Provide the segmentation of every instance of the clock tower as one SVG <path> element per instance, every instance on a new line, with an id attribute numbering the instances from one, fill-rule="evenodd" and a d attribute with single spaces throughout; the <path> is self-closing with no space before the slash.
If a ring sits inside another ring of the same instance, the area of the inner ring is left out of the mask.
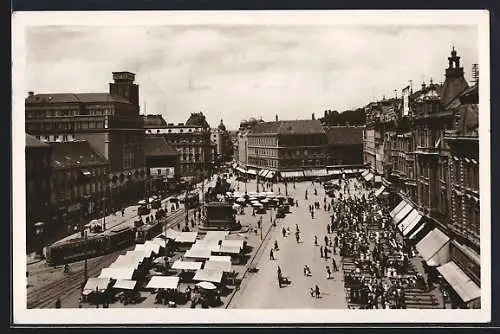
<path id="1" fill-rule="evenodd" d="M 110 95 L 119 96 L 123 97 L 130 101 L 133 104 L 139 106 L 139 92 L 138 85 L 134 83 L 135 78 L 135 74 L 130 72 L 113 72 L 113 77 L 114 83 L 110 83 Z"/>

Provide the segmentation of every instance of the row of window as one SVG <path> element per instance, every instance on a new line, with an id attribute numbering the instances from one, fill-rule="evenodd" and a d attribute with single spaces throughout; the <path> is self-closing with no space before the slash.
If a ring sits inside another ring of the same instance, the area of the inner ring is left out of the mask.
<path id="1" fill-rule="evenodd" d="M 100 116 L 111 115 L 113 114 L 112 109 L 87 109 L 81 110 L 73 109 L 71 110 L 30 110 L 25 113 L 27 119 L 42 119 L 56 117 L 83 116 Z"/>
<path id="2" fill-rule="evenodd" d="M 97 192 L 106 191 L 106 184 L 105 180 L 100 182 L 91 182 L 84 185 L 75 185 L 71 187 L 66 187 L 53 190 L 51 194 L 51 202 L 55 203 L 66 200 L 80 200 L 86 195 L 92 195 Z"/>

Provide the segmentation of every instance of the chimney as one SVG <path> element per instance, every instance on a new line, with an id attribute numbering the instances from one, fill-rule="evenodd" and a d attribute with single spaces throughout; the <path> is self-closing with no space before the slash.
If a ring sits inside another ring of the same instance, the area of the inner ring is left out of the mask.
<path id="1" fill-rule="evenodd" d="M 426 87 L 426 86 L 425 82 L 422 82 L 422 86 L 421 87 L 423 91 Z"/>
<path id="2" fill-rule="evenodd" d="M 315 115 L 316 114 L 312 113 L 312 120 L 315 120 Z"/>
<path id="3" fill-rule="evenodd" d="M 28 94 L 29 97 L 33 97 L 34 96 L 34 92 L 33 91 L 29 91 Z"/>
<path id="4" fill-rule="evenodd" d="M 277 123 L 278 120 L 278 115 L 276 113 L 275 117 Z"/>

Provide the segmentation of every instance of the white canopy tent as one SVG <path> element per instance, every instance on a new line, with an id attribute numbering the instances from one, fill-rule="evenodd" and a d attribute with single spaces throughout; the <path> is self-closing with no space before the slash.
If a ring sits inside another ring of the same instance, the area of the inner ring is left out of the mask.
<path id="1" fill-rule="evenodd" d="M 134 290 L 137 284 L 138 283 L 134 280 L 128 280 L 118 279 L 113 286 L 114 288 L 128 290 Z"/>
<path id="2" fill-rule="evenodd" d="M 110 278 L 100 278 L 92 277 L 87 280 L 83 290 L 85 291 L 92 292 L 96 291 L 101 292 L 106 290 L 109 286 L 111 281 Z"/>
<path id="3" fill-rule="evenodd" d="M 216 283 L 220 283 L 222 279 L 223 273 L 221 270 L 215 269 L 202 269 L 198 270 L 193 278 L 193 280 L 198 281 L 206 281 Z"/>
<path id="4" fill-rule="evenodd" d="M 172 229 L 168 229 L 165 233 L 161 233 L 168 239 L 170 239 L 175 240 L 177 237 L 181 232 Z"/>
<path id="5" fill-rule="evenodd" d="M 99 274 L 99 278 L 106 278 L 117 279 L 131 280 L 133 277 L 135 270 L 136 269 L 132 268 L 122 267 L 118 268 L 114 267 L 116 268 L 103 268 L 100 275 Z"/>
<path id="6" fill-rule="evenodd" d="M 177 289 L 179 282 L 180 278 L 176 276 L 161 276 L 157 275 L 159 276 L 152 276 L 152 277 L 145 288 L 158 289 Z"/>
<path id="7" fill-rule="evenodd" d="M 188 261 L 176 260 L 172 266 L 172 269 L 179 270 L 197 270 L 201 269 L 202 265 L 202 262 Z"/>
<path id="8" fill-rule="evenodd" d="M 232 271 L 232 267 L 231 262 L 219 261 L 206 261 L 204 265 L 204 269 L 208 269 L 219 270 L 223 272 L 230 272 Z"/>
<path id="9" fill-rule="evenodd" d="M 227 240 L 223 240 L 222 243 L 221 247 L 238 247 L 240 250 L 244 248 L 243 247 L 244 241 L 242 240 L 237 240 L 225 239 Z"/>
<path id="10" fill-rule="evenodd" d="M 150 246 L 149 248 L 147 244 L 136 244 L 134 250 L 135 251 L 142 251 L 150 255 L 145 257 L 149 257 L 154 254 L 156 255 L 159 253 L 159 249 L 156 253 Z M 159 246 L 157 247 L 159 248 Z"/>
<path id="11" fill-rule="evenodd" d="M 175 242 L 180 243 L 195 243 L 196 239 L 198 235 L 198 232 L 180 232 L 180 234 L 175 238 Z"/>
<path id="12" fill-rule="evenodd" d="M 187 250 L 183 257 L 186 258 L 203 259 L 207 259 L 209 258 L 211 254 L 211 250 L 202 248 L 197 249 L 190 248 L 192 249 Z"/>

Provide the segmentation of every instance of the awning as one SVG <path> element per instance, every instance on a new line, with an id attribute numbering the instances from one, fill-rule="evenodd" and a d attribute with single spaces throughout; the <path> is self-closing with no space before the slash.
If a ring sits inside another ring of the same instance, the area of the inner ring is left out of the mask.
<path id="1" fill-rule="evenodd" d="M 266 171 L 267 170 L 262 169 L 258 172 L 258 176 L 263 176 Z"/>
<path id="2" fill-rule="evenodd" d="M 363 178 L 367 181 L 371 181 L 373 179 L 374 175 L 375 174 L 369 173 Z"/>
<path id="3" fill-rule="evenodd" d="M 410 241 L 411 240 L 412 240 L 416 238 L 416 237 L 422 230 L 425 226 L 427 224 L 423 223 L 409 236 Z"/>
<path id="4" fill-rule="evenodd" d="M 239 172 L 242 173 L 246 173 L 246 172 L 243 168 L 239 167 L 234 168 Z"/>
<path id="5" fill-rule="evenodd" d="M 407 228 L 409 224 L 413 219 L 419 215 L 417 210 L 412 209 L 408 215 L 402 220 L 401 221 L 397 226 L 400 232 L 402 232 Z"/>
<path id="6" fill-rule="evenodd" d="M 257 171 L 253 169 L 249 169 L 248 168 L 247 173 L 253 175 L 257 175 Z"/>
<path id="7" fill-rule="evenodd" d="M 312 170 L 312 176 L 322 177 L 327 175 L 328 174 L 326 169 L 315 169 L 317 170 Z"/>
<path id="8" fill-rule="evenodd" d="M 374 195 L 377 197 L 381 194 L 382 194 L 382 193 L 386 188 L 386 187 L 382 185 L 379 189 L 378 188 Z"/>
<path id="9" fill-rule="evenodd" d="M 114 288 L 128 290 L 134 290 L 137 283 L 135 280 L 128 280 L 118 279 L 113 286 Z"/>
<path id="10" fill-rule="evenodd" d="M 275 171 L 269 171 L 269 172 L 266 176 L 267 178 L 272 179 L 274 177 L 275 173 Z"/>
<path id="11" fill-rule="evenodd" d="M 213 262 L 216 261 L 227 262 L 231 263 L 231 257 L 229 256 L 223 256 L 211 255 L 209 259 L 209 261 Z"/>
<path id="12" fill-rule="evenodd" d="M 184 255 L 183 257 L 186 258 L 203 259 L 207 259 L 209 258 L 211 254 L 211 250 L 209 249 L 202 248 L 196 249 L 197 248 L 192 248 L 188 250 L 187 250 Z"/>
<path id="13" fill-rule="evenodd" d="M 366 170 L 360 175 L 364 178 L 366 178 L 364 177 L 370 173 L 368 172 L 370 171 Z"/>
<path id="14" fill-rule="evenodd" d="M 286 178 L 303 177 L 304 175 L 305 174 L 301 171 L 288 171 L 286 172 L 280 172 L 281 176 L 281 177 Z"/>
<path id="15" fill-rule="evenodd" d="M 374 182 L 377 183 L 381 183 L 382 181 L 382 176 L 379 175 L 375 175 L 374 178 Z"/>
<path id="16" fill-rule="evenodd" d="M 343 170 L 342 173 L 347 174 L 351 174 L 355 171 L 351 169 L 345 169 L 347 170 Z"/>
<path id="17" fill-rule="evenodd" d="M 135 270 L 134 268 L 120 267 L 115 267 L 111 268 L 103 268 L 99 277 L 100 278 L 120 279 L 131 280 L 133 277 Z"/>
<path id="18" fill-rule="evenodd" d="M 424 260 L 430 265 L 440 265 L 449 261 L 449 237 L 438 229 L 436 228 L 430 232 L 416 244 L 416 248 Z"/>
<path id="19" fill-rule="evenodd" d="M 106 290 L 111 282 L 110 278 L 100 278 L 92 277 L 87 280 L 83 290 L 92 291 L 97 291 L 101 292 Z"/>
<path id="20" fill-rule="evenodd" d="M 198 270 L 193 278 L 193 280 L 198 281 L 206 281 L 216 283 L 220 283 L 222 279 L 223 273 L 221 270 L 215 269 L 202 269 Z"/>
<path id="21" fill-rule="evenodd" d="M 182 232 L 179 232 L 175 230 L 171 229 L 169 229 L 164 233 L 162 233 L 166 238 L 174 240 L 178 237 L 177 236 Z"/>
<path id="22" fill-rule="evenodd" d="M 199 232 L 180 232 L 180 234 L 175 238 L 175 242 L 182 243 L 194 243 L 196 240 L 198 233 Z"/>
<path id="23" fill-rule="evenodd" d="M 158 255 L 160 250 L 160 246 L 150 241 L 147 241 L 143 244 L 136 244 L 135 249 L 133 250 L 140 251 L 150 251 L 155 254 Z"/>
<path id="24" fill-rule="evenodd" d="M 242 240 L 223 240 L 221 246 L 224 247 L 236 247 L 240 249 L 240 250 L 243 249 L 243 245 L 244 241 Z"/>
<path id="25" fill-rule="evenodd" d="M 194 250 L 207 250 L 211 252 L 215 252 L 219 251 L 220 248 L 219 241 L 218 241 L 214 239 L 212 240 L 197 240 L 197 242 L 192 245 L 191 249 Z"/>
<path id="26" fill-rule="evenodd" d="M 327 173 L 330 175 L 339 175 L 343 172 L 340 170 L 329 170 Z"/>
<path id="27" fill-rule="evenodd" d="M 151 249 L 147 249 L 142 246 L 138 245 L 136 245 L 136 247 L 133 251 L 128 251 L 135 255 L 138 258 L 143 258 L 141 259 L 149 258 L 151 257 L 153 252 L 152 251 Z M 137 248 L 137 246 L 139 246 L 139 248 Z"/>
<path id="28" fill-rule="evenodd" d="M 176 276 L 152 276 L 151 280 L 149 282 L 146 287 L 146 288 L 159 289 L 176 289 L 178 285 L 179 281 L 180 278 Z"/>
<path id="29" fill-rule="evenodd" d="M 405 236 L 405 237 L 418 226 L 421 224 L 423 216 L 417 212 L 416 216 L 415 214 L 411 221 L 409 221 L 407 225 L 403 231 L 403 236 Z"/>
<path id="30" fill-rule="evenodd" d="M 481 294 L 480 288 L 466 275 L 464 271 L 457 266 L 453 261 L 451 261 L 437 268 L 438 270 L 446 280 L 449 284 L 457 293 L 464 302 L 468 302 L 475 299 L 479 298 Z"/>
<path id="31" fill-rule="evenodd" d="M 166 240 L 165 240 L 161 238 L 156 238 L 152 240 L 152 244 L 153 243 L 160 246 L 160 247 L 165 248 L 166 248 L 166 244 L 167 244 Z"/>
<path id="32" fill-rule="evenodd" d="M 139 265 L 140 260 L 133 256 L 121 255 L 110 265 L 109 269 L 110 268 L 130 268 L 137 269 Z"/>
<path id="33" fill-rule="evenodd" d="M 406 203 L 406 205 L 402 210 L 397 213 L 393 219 L 394 224 L 396 225 L 400 223 L 410 212 L 412 210 L 412 206 L 408 203 Z"/>
<path id="34" fill-rule="evenodd" d="M 390 212 L 390 216 L 393 217 L 408 203 L 404 200 L 403 200 Z"/>
<path id="35" fill-rule="evenodd" d="M 219 261 L 206 261 L 204 265 L 204 269 L 208 269 L 217 270 L 224 272 L 230 272 L 232 271 L 232 267 L 231 262 Z"/>
<path id="36" fill-rule="evenodd" d="M 179 270 L 197 270 L 201 268 L 202 264 L 202 262 L 188 261 L 176 260 L 172 266 L 172 269 Z"/>
<path id="37" fill-rule="evenodd" d="M 228 246 L 221 246 L 219 250 L 216 252 L 220 253 L 233 254 L 238 254 L 241 252 L 241 248 L 240 247 Z"/>

